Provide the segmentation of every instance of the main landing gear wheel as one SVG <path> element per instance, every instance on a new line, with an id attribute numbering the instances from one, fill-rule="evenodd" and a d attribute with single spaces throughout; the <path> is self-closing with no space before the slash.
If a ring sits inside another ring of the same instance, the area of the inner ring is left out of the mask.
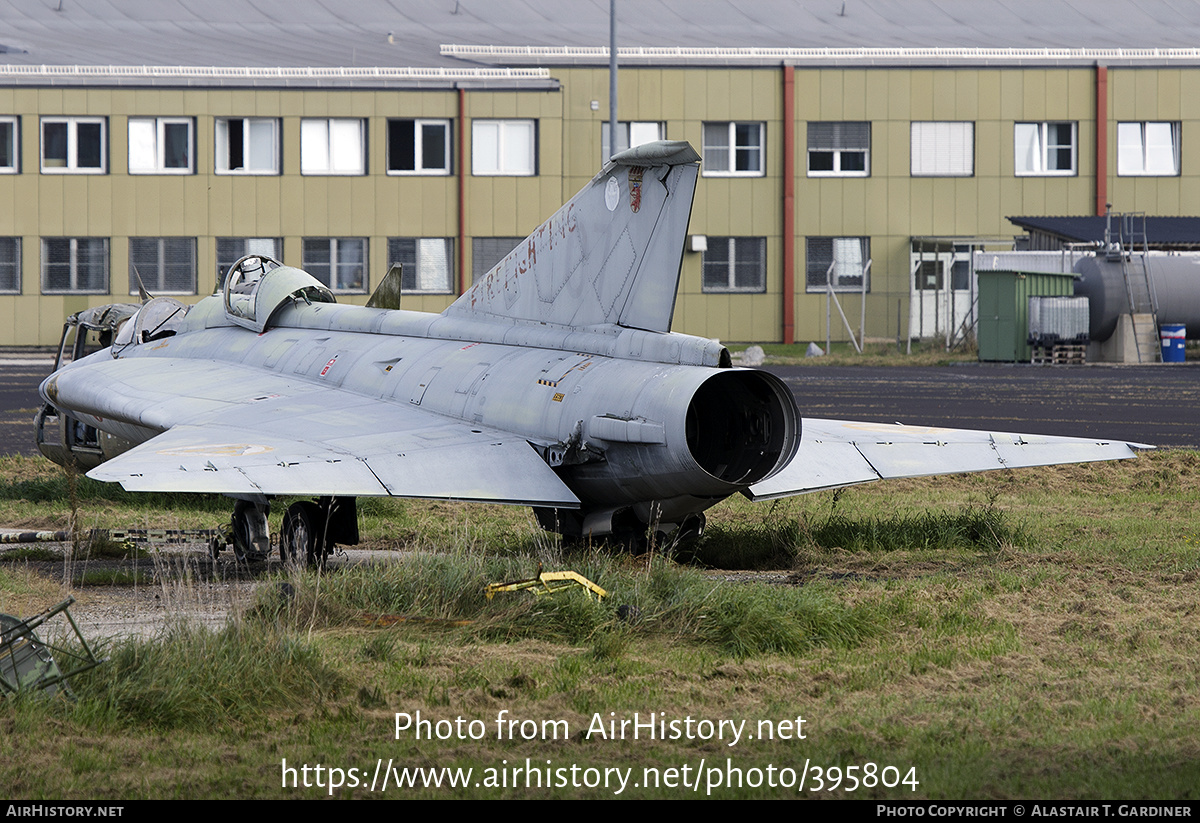
<path id="1" fill-rule="evenodd" d="M 292 504 L 285 513 L 280 534 L 280 555 L 283 562 L 297 568 L 306 564 L 313 567 L 322 565 L 325 557 L 324 537 L 322 525 L 324 520 L 319 506 L 310 500 Z"/>

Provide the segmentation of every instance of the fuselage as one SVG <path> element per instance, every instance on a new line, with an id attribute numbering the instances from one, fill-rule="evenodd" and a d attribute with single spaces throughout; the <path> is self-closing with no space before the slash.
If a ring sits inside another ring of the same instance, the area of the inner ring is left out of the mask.
<path id="1" fill-rule="evenodd" d="M 232 396 L 245 397 L 246 382 L 268 373 L 295 383 L 337 390 L 519 435 L 531 444 L 582 502 L 566 528 L 599 535 L 615 529 L 612 518 L 631 511 L 642 524 L 656 518 L 671 525 L 776 472 L 792 458 L 799 441 L 799 417 L 788 389 L 766 373 L 728 368 L 726 351 L 712 340 L 613 327 L 580 330 L 323 303 L 293 302 L 273 316 L 270 327 L 260 333 L 229 323 L 219 297 L 209 297 L 190 309 L 164 336 L 133 340 L 115 358 L 107 349 L 63 368 L 41 386 L 44 399 L 87 424 L 136 445 L 170 428 L 206 416 L 222 406 L 220 386 L 173 384 L 167 367 L 158 381 L 147 380 L 156 360 L 193 359 L 223 363 Z M 119 374 L 136 370 L 139 378 L 122 383 Z"/>

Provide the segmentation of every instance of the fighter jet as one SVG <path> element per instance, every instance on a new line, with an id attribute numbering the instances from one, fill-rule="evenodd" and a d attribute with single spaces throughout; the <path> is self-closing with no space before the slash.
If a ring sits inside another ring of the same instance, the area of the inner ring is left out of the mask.
<path id="1" fill-rule="evenodd" d="M 357 543 L 357 496 L 432 498 L 532 506 L 543 528 L 573 538 L 644 544 L 647 532 L 698 536 L 708 508 L 733 494 L 768 499 L 890 478 L 1133 457 L 1131 444 L 1083 439 L 803 419 L 786 384 L 767 372 L 733 367 L 729 352 L 719 342 L 669 331 L 700 158 L 686 142 L 656 142 L 617 154 L 590 183 L 440 315 L 400 310 L 392 271 L 365 307 L 338 304 L 329 288 L 307 273 L 258 254 L 244 257 L 231 268 L 220 292 L 189 306 L 165 296 L 72 317 L 77 332 L 98 330 L 106 347 L 89 355 L 77 335 L 73 349 L 64 332 L 63 351 L 75 355 L 40 385 L 39 446 L 50 459 L 89 468 L 88 476 L 136 491 L 221 493 L 236 500 L 229 535 L 238 556 L 263 558 L 271 550 L 266 518 L 274 496 L 307 496 L 285 510 L 279 544 L 284 560 L 317 563 L 335 546 Z"/>

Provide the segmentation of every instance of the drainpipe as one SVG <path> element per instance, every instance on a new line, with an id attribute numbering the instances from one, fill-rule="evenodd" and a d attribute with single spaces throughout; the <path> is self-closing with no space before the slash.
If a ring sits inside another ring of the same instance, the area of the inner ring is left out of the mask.
<path id="1" fill-rule="evenodd" d="M 1107 99 L 1108 95 L 1108 72 L 1106 66 L 1097 62 L 1095 69 L 1096 104 L 1095 127 L 1096 132 L 1095 203 L 1095 215 L 1100 216 L 1105 215 L 1108 200 L 1107 189 L 1108 159 L 1107 141 L 1108 113 Z"/>
<path id="2" fill-rule="evenodd" d="M 783 271 L 782 286 L 783 316 L 782 343 L 789 344 L 794 343 L 794 330 L 795 208 L 795 163 L 794 156 L 795 124 L 794 101 L 794 66 L 783 65 L 783 133 L 782 150 L 783 154 L 782 263 Z"/>

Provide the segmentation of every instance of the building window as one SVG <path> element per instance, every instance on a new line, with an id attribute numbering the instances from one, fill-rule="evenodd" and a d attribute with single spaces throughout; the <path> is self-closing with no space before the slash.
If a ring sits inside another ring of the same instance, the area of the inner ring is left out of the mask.
<path id="1" fill-rule="evenodd" d="M 217 238 L 216 244 L 217 258 L 217 290 L 223 289 L 225 278 L 232 265 L 244 256 L 251 254 L 265 255 L 277 260 L 281 257 L 282 240 L 278 238 Z"/>
<path id="2" fill-rule="evenodd" d="M 334 292 L 364 293 L 368 287 L 367 266 L 367 240 L 363 238 L 305 238 L 303 242 L 302 268 Z"/>
<path id="3" fill-rule="evenodd" d="M 473 174 L 483 176 L 531 176 L 536 174 L 536 120 L 474 120 L 472 124 L 472 162 Z"/>
<path id="4" fill-rule="evenodd" d="M 449 238 L 389 238 L 388 243 L 388 257 L 389 267 L 394 264 L 402 264 L 402 293 L 421 293 L 446 294 L 453 293 L 453 240 Z"/>
<path id="5" fill-rule="evenodd" d="M 911 175 L 916 176 L 974 176 L 974 122 L 911 122 Z"/>
<path id="6" fill-rule="evenodd" d="M 1076 173 L 1076 122 L 1044 122 L 1040 123 L 1016 123 L 1014 132 L 1015 144 L 1015 172 L 1016 176 L 1039 175 L 1072 175 Z"/>
<path id="7" fill-rule="evenodd" d="M 128 125 L 129 147 L 129 174 L 190 174 L 193 170 L 193 120 L 189 118 L 130 118 Z"/>
<path id="8" fill-rule="evenodd" d="M 21 290 L 21 242 L 19 237 L 0 237 L 0 293 L 7 294 L 19 294 Z"/>
<path id="9" fill-rule="evenodd" d="M 828 284 L 835 291 L 857 292 L 863 290 L 866 277 L 866 291 L 870 290 L 868 265 L 870 261 L 869 237 L 808 237 L 807 242 L 807 261 L 806 292 L 825 292 Z"/>
<path id="10" fill-rule="evenodd" d="M 449 120 L 428 120 L 394 119 L 387 122 L 388 149 L 388 174 L 416 174 L 445 175 L 451 173 L 451 129 Z"/>
<path id="11" fill-rule="evenodd" d="M 1180 172 L 1180 122 L 1120 122 L 1117 129 L 1118 142 L 1117 161 L 1119 175 L 1166 176 L 1177 176 Z"/>
<path id="12" fill-rule="evenodd" d="M 196 262 L 196 239 L 182 237 L 146 238 L 129 238 L 129 294 L 139 294 L 138 279 L 151 294 L 195 294 L 197 289 Z"/>
<path id="13" fill-rule="evenodd" d="M 47 294 L 76 293 L 96 293 L 103 294 L 108 292 L 109 251 L 107 238 L 42 238 L 42 291 Z"/>
<path id="14" fill-rule="evenodd" d="M 280 173 L 279 150 L 279 120 L 267 118 L 216 118 L 215 169 L 218 174 L 273 175 Z"/>
<path id="15" fill-rule="evenodd" d="M 764 172 L 764 125 L 760 123 L 722 122 L 705 122 L 703 126 L 703 174 L 707 176 L 762 176 Z"/>
<path id="16" fill-rule="evenodd" d="M 14 116 L 0 117 L 0 174 L 12 174 L 19 172 L 19 119 Z"/>
<path id="17" fill-rule="evenodd" d="M 48 174 L 59 173 L 101 174 L 106 172 L 106 123 L 104 118 L 92 117 L 43 117 L 41 121 L 42 136 L 41 155 L 41 171 Z"/>
<path id="18" fill-rule="evenodd" d="M 665 123 L 659 122 L 643 122 L 617 121 L 618 137 L 616 150 L 610 150 L 610 125 L 608 121 L 601 123 L 601 146 L 602 152 L 601 163 L 607 163 L 614 154 L 647 143 L 665 139 Z"/>
<path id="19" fill-rule="evenodd" d="M 808 176 L 869 176 L 870 122 L 809 122 L 807 129 L 808 153 Z"/>
<path id="20" fill-rule="evenodd" d="M 765 291 L 766 281 L 766 238 L 740 237 L 711 237 L 707 237 L 707 248 L 702 254 L 702 290 L 709 293 L 730 292 L 760 293 Z"/>
<path id="21" fill-rule="evenodd" d="M 366 174 L 364 121 L 359 119 L 302 119 L 301 124 L 301 174 L 334 175 L 361 175 Z"/>
<path id="22" fill-rule="evenodd" d="M 523 237 L 474 237 L 472 241 L 472 283 L 476 282 L 498 264 L 511 252 L 527 239 Z"/>

